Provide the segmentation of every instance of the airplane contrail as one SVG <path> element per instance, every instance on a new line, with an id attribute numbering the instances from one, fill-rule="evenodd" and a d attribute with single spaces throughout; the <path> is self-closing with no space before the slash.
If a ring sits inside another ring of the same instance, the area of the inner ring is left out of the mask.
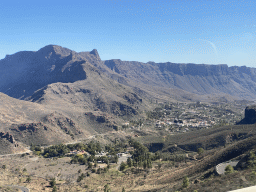
<path id="1" fill-rule="evenodd" d="M 218 59 L 218 56 L 219 58 L 217 48 L 215 44 L 212 42 L 207 40 L 201 39 L 199 39 L 199 40 L 207 42 L 211 45 L 214 50 L 215 53 Z"/>

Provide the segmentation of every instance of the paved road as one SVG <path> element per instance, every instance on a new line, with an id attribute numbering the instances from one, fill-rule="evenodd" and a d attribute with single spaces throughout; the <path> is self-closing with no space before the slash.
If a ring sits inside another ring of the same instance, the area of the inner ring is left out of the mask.
<path id="1" fill-rule="evenodd" d="M 126 163 L 129 156 L 130 157 L 132 156 L 129 154 L 123 154 L 122 156 L 118 158 L 117 167 L 118 171 L 119 170 L 121 163 L 124 162 Z"/>
<path id="2" fill-rule="evenodd" d="M 256 190 L 256 186 L 250 186 L 252 187 L 242 188 L 244 189 L 239 189 L 231 191 L 228 192 L 255 192 Z"/>
<path id="3" fill-rule="evenodd" d="M 233 166 L 234 168 L 236 166 L 239 161 L 233 161 L 229 162 L 225 162 L 221 163 L 216 166 L 216 171 L 219 175 L 224 174 L 225 174 L 225 168 L 229 165 Z"/>

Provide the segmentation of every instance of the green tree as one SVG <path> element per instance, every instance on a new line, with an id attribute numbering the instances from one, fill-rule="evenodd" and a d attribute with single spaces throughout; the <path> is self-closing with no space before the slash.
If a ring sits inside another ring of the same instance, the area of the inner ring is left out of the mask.
<path id="1" fill-rule="evenodd" d="M 202 148 L 198 148 L 197 151 L 198 154 L 200 155 L 204 153 L 204 149 Z"/>
<path id="2" fill-rule="evenodd" d="M 162 165 L 161 163 L 158 163 L 157 168 L 159 171 L 161 169 Z"/>
<path id="3" fill-rule="evenodd" d="M 102 150 L 101 146 L 99 142 L 97 142 L 96 145 L 96 150 L 99 152 L 103 151 Z"/>
<path id="4" fill-rule="evenodd" d="M 84 179 L 85 175 L 82 173 L 79 177 L 78 175 L 77 182 L 79 182 Z"/>
<path id="5" fill-rule="evenodd" d="M 148 159 L 147 162 L 147 168 L 152 168 L 152 163 L 150 159 Z"/>
<path id="6" fill-rule="evenodd" d="M 247 163 L 249 168 L 250 166 L 251 168 L 256 167 L 256 158 L 255 153 L 251 151 L 249 155 Z"/>
<path id="7" fill-rule="evenodd" d="M 123 192 L 125 192 L 125 188 L 123 186 L 122 191 Z"/>
<path id="8" fill-rule="evenodd" d="M 227 165 L 229 166 L 226 166 L 225 170 L 225 174 L 229 174 L 234 172 L 234 169 L 231 165 Z"/>
<path id="9" fill-rule="evenodd" d="M 143 164 L 143 168 L 146 169 L 147 167 L 147 161 L 144 161 Z"/>
<path id="10" fill-rule="evenodd" d="M 38 156 L 40 156 L 41 152 L 39 151 L 34 151 L 34 154 Z"/>
<path id="11" fill-rule="evenodd" d="M 183 188 L 187 188 L 189 185 L 189 179 L 186 175 L 183 180 L 182 188 L 183 186 Z"/>
<path id="12" fill-rule="evenodd" d="M 50 181 L 50 186 L 53 187 L 56 185 L 56 182 L 55 178 L 52 178 Z"/>
<path id="13" fill-rule="evenodd" d="M 118 156 L 116 154 L 114 157 L 114 163 L 117 163 L 118 161 Z"/>
<path id="14" fill-rule="evenodd" d="M 34 151 L 35 146 L 32 142 L 30 145 L 30 150 L 33 151 Z"/>
<path id="15" fill-rule="evenodd" d="M 52 192 L 57 192 L 57 187 L 55 186 L 53 186 Z"/>
<path id="16" fill-rule="evenodd" d="M 42 150 L 40 146 L 35 146 L 34 149 L 36 151 L 40 151 L 41 153 Z"/>
<path id="17" fill-rule="evenodd" d="M 119 170 L 122 171 L 126 168 L 126 163 L 122 162 L 121 163 Z"/>
<path id="18" fill-rule="evenodd" d="M 130 168 L 132 165 L 132 161 L 130 157 L 127 159 L 127 164 Z"/>
<path id="19" fill-rule="evenodd" d="M 26 182 L 30 183 L 31 179 L 31 177 L 29 175 L 26 180 Z"/>
<path id="20" fill-rule="evenodd" d="M 6 169 L 6 165 L 3 165 L 2 168 L 5 169 Z"/>
<path id="21" fill-rule="evenodd" d="M 96 172 L 97 174 L 101 174 L 102 173 L 102 169 L 100 168 L 98 168 Z"/>
<path id="22" fill-rule="evenodd" d="M 104 192 L 111 192 L 111 190 L 108 184 L 107 183 L 104 187 Z"/>

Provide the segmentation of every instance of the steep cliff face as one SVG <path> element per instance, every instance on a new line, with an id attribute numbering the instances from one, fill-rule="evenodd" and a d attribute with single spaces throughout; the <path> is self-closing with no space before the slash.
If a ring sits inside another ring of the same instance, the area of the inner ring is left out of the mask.
<path id="1" fill-rule="evenodd" d="M 245 115 L 244 119 L 243 119 L 239 122 L 237 123 L 240 124 L 255 124 L 256 122 L 256 105 L 254 105 L 246 107 L 245 111 Z"/>
<path id="2" fill-rule="evenodd" d="M 241 67 L 234 66 L 233 68 L 223 64 L 221 65 L 192 64 L 177 64 L 168 62 L 166 63 L 156 63 L 152 62 L 144 63 L 133 61 L 108 60 L 103 63 L 110 69 L 124 76 L 142 86 L 147 86 L 177 89 L 183 90 L 192 93 L 201 95 L 210 94 L 228 94 L 234 97 L 252 100 L 256 99 L 256 69 L 243 66 Z"/>

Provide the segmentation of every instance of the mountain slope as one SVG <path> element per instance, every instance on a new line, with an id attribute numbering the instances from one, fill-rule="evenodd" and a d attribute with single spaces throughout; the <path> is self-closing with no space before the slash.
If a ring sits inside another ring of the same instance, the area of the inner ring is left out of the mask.
<path id="1" fill-rule="evenodd" d="M 14 138 L 15 142 L 10 142 L 13 143 L 17 142 L 29 145 L 32 143 L 37 144 L 51 144 L 58 143 L 67 142 L 72 140 L 72 136 L 67 132 L 69 131 L 74 134 L 74 139 L 84 136 L 83 131 L 76 125 L 74 120 L 65 114 L 55 112 L 50 106 L 45 106 L 27 101 L 17 100 L 19 99 L 12 98 L 0 92 L 0 134 L 0 136 L 2 132 L 4 136 L 7 133 L 11 135 Z M 49 121 L 49 116 L 53 116 L 53 121 Z M 1 140 L 6 137 L 0 137 Z M 64 118 L 64 121 L 59 119 Z"/>
<path id="2" fill-rule="evenodd" d="M 71 50 L 57 46 L 50 45 L 43 48 L 36 52 L 20 52 L 10 56 L 8 56 L 4 59 L 0 61 L 1 71 L 0 77 L 5 80 L 0 83 L 0 91 L 5 93 L 12 97 L 19 98 L 25 98 L 33 94 L 33 92 L 42 87 L 49 84 L 57 82 L 74 82 L 86 78 L 86 74 L 83 70 L 82 65 L 87 62 L 72 52 Z"/>
<path id="3" fill-rule="evenodd" d="M 252 100 L 256 99 L 256 69 L 243 66 L 244 67 L 229 67 L 226 65 L 216 65 L 194 64 L 177 64 L 168 62 L 166 63 L 156 63 L 152 62 L 144 63 L 133 61 L 108 60 L 104 62 L 107 67 L 116 72 L 139 84 L 143 87 L 149 85 L 152 87 L 156 87 L 178 89 L 191 93 L 200 95 L 215 94 L 219 94 L 223 95 L 227 94 L 236 97 L 236 98 Z"/>
<path id="4" fill-rule="evenodd" d="M 53 45 L 49 45 L 36 52 L 21 52 L 7 57 L 0 62 L 6 73 L 5 77 L 9 83 L 0 83 L 0 89 L 10 96 L 1 93 L 1 97 L 0 109 L 1 107 L 0 131 L 4 133 L 8 132 L 17 142 L 24 143 L 28 145 L 32 143 L 44 145 L 50 144 L 71 142 L 80 138 L 88 137 L 94 134 L 110 132 L 119 125 L 126 119 L 130 119 L 136 116 L 143 110 L 148 108 L 146 100 L 140 96 L 141 93 L 146 94 L 138 89 L 127 86 L 124 78 L 108 69 L 103 63 L 99 57 L 97 50 L 86 52 L 77 53 L 65 48 Z M 18 74 L 13 76 L 13 71 Z M 119 84 L 120 80 L 124 84 Z M 16 70 L 15 66 L 21 71 Z"/>
<path id="5" fill-rule="evenodd" d="M 92 70 L 97 72 L 124 85 L 145 91 L 148 97 L 163 100 L 169 100 L 170 97 L 179 100 L 214 100 L 214 98 L 224 98 L 224 100 L 245 99 L 254 100 L 256 93 L 256 68 L 243 67 L 229 67 L 226 65 L 185 64 L 163 63 L 156 63 L 152 62 L 144 63 L 133 61 L 110 60 L 102 61 L 96 49 L 89 52 L 82 52 L 78 53 L 66 48 L 55 45 L 48 45 L 35 52 L 29 51 L 24 51 L 11 55 L 7 55 L 5 59 L 0 60 L 1 71 L 0 72 L 0 91 L 10 96 L 21 99 L 25 99 L 30 96 L 36 91 L 50 84 L 59 82 L 64 83 L 72 83 L 81 80 L 87 79 L 88 74 Z"/>
<path id="6" fill-rule="evenodd" d="M 250 99 L 255 99 L 256 87 L 256 72 L 255 68 L 237 67 L 228 67 L 224 65 L 201 65 L 189 64 L 157 63 L 151 62 L 145 63 L 116 60 L 102 61 L 96 49 L 89 52 L 77 52 L 55 45 L 48 45 L 35 52 L 29 51 L 19 52 L 0 60 L 0 93 L 1 104 L 0 121 L 0 132 L 9 132 L 16 141 L 27 144 L 33 143 L 38 144 L 49 144 L 73 141 L 80 138 L 100 133 L 105 133 L 131 119 L 143 117 L 143 111 L 150 110 L 153 106 L 152 101 L 174 101 L 178 100 L 187 101 L 229 101 L 237 98 Z"/>

